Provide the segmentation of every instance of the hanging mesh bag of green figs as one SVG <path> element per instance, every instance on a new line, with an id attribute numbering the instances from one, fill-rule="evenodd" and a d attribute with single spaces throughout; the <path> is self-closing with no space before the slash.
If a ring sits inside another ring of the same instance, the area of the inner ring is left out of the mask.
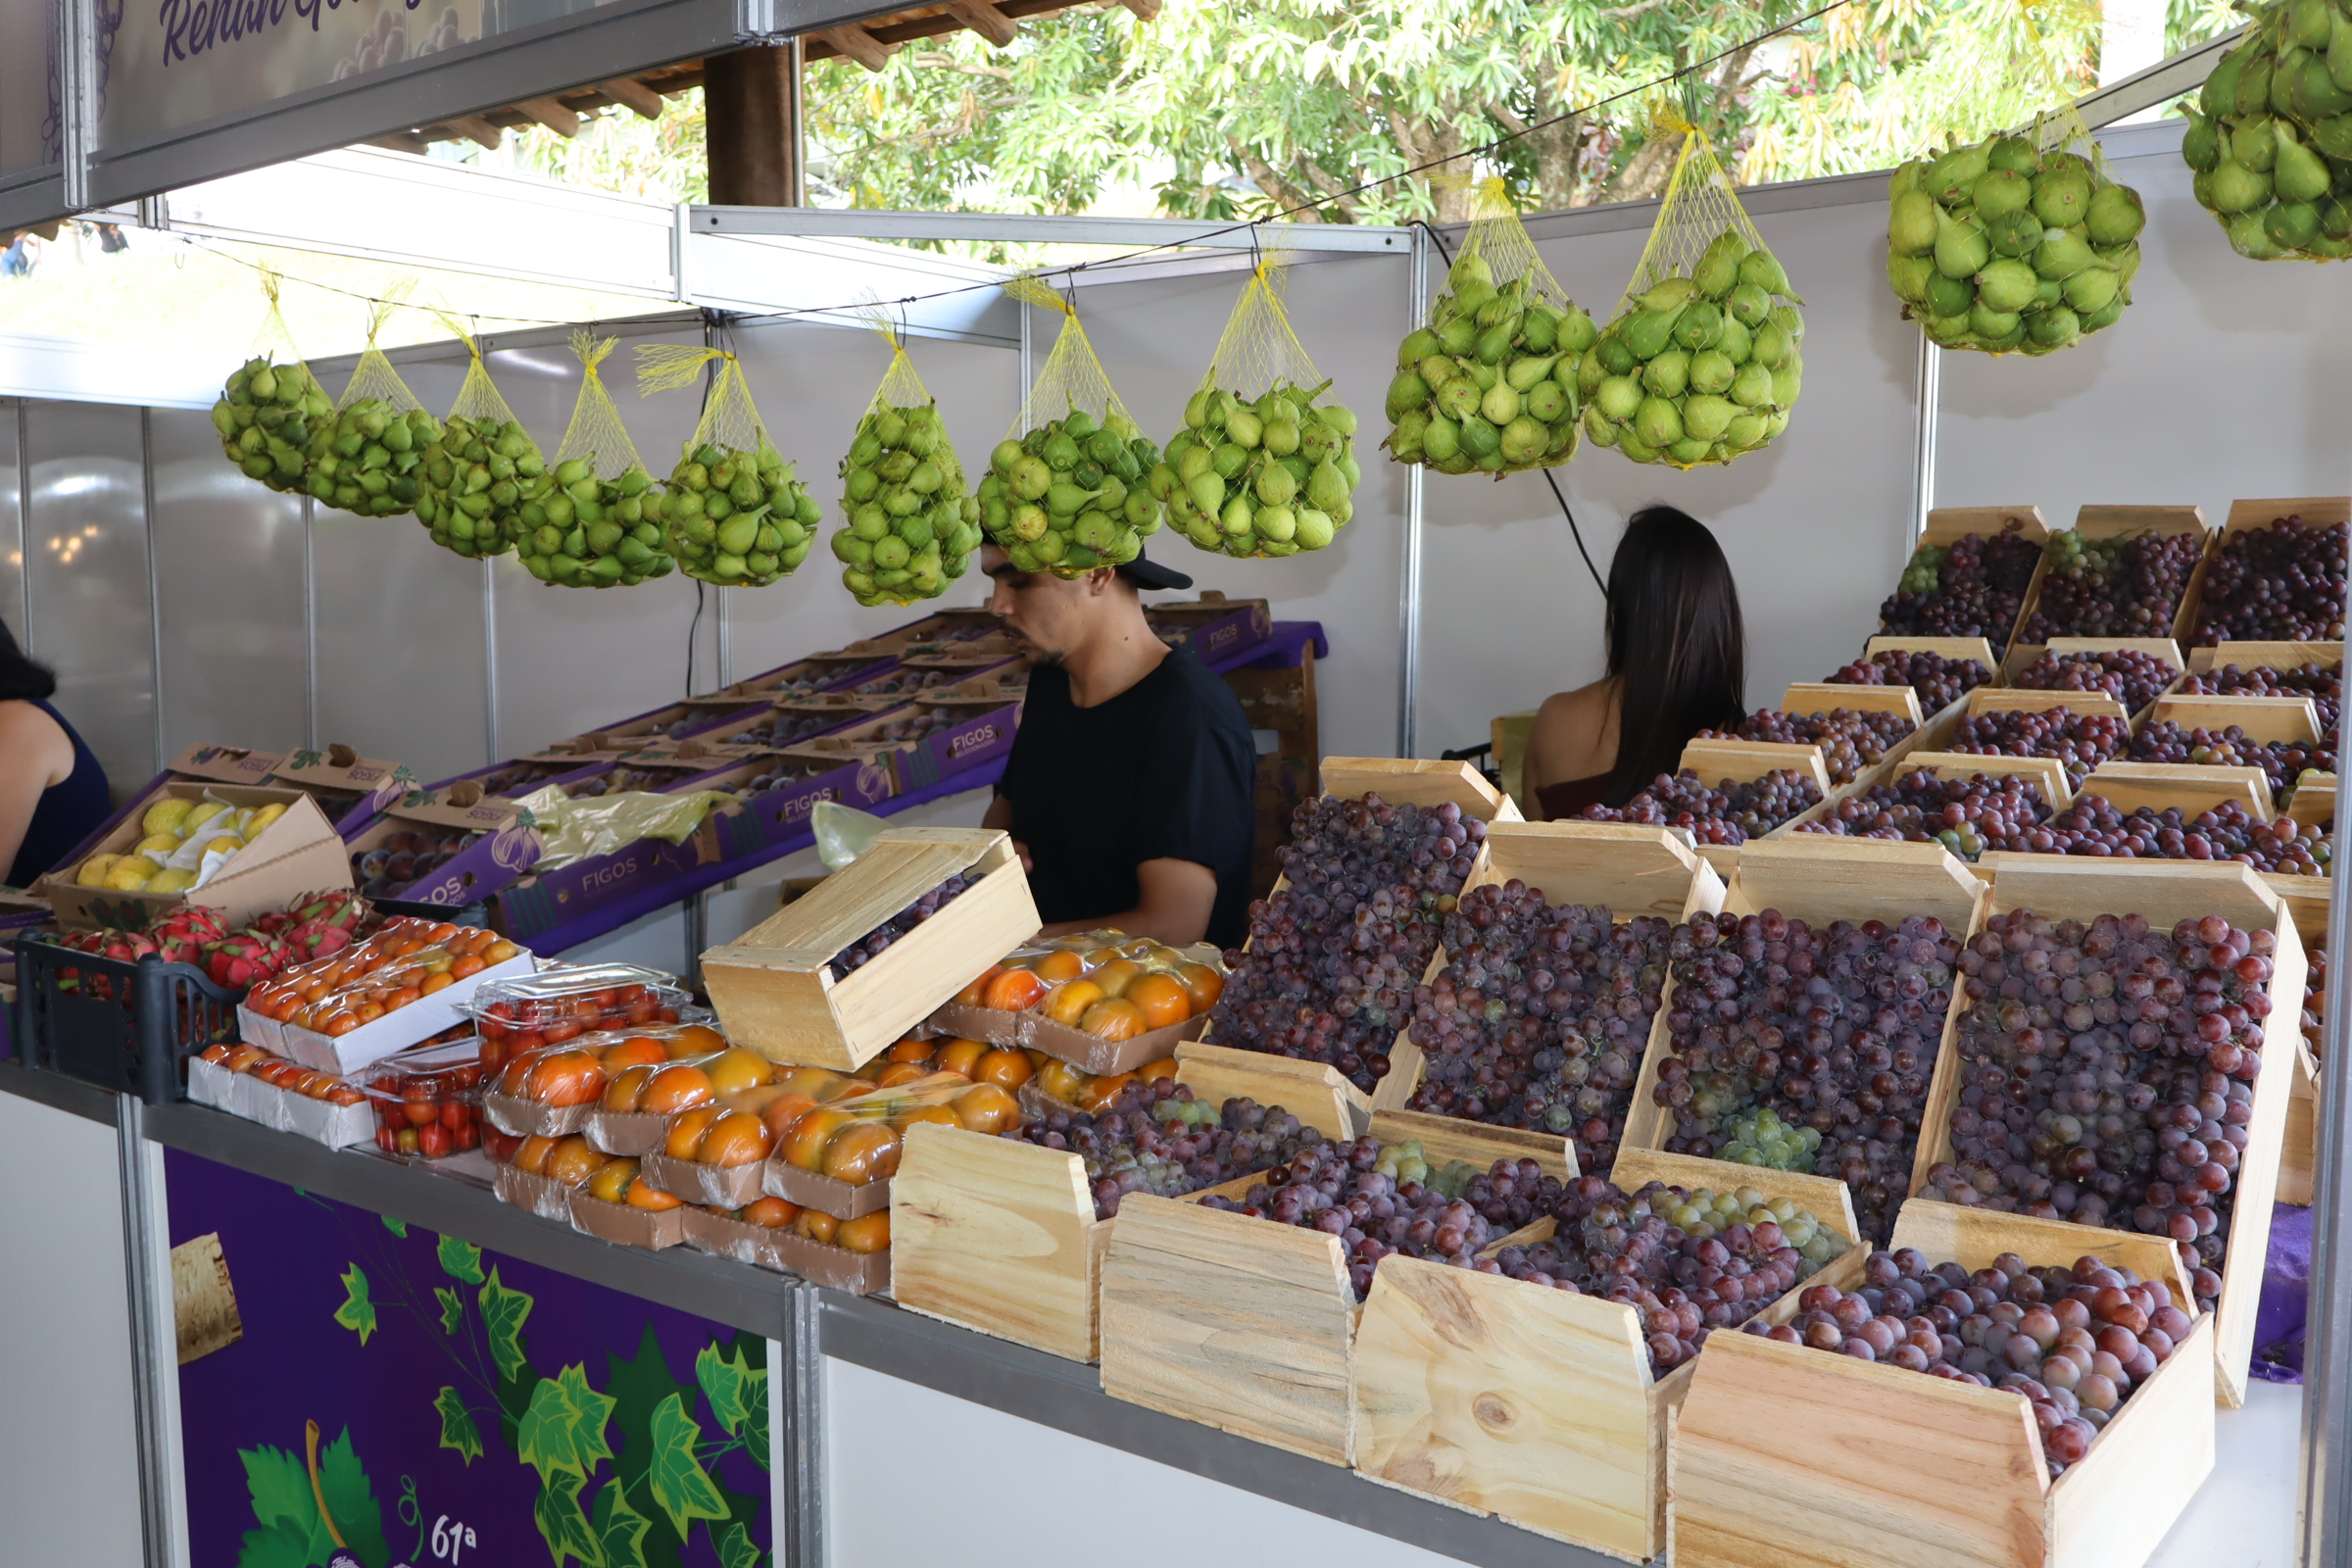
<path id="1" fill-rule="evenodd" d="M 830 548 L 843 565 L 843 583 L 861 606 L 907 605 L 942 594 L 948 583 L 962 576 L 980 540 L 979 502 L 967 491 L 965 476 L 933 399 L 915 370 L 894 324 L 878 311 L 868 313 L 869 321 L 891 346 L 892 359 L 840 465 L 842 525 L 833 535 Z"/>
<path id="2" fill-rule="evenodd" d="M 668 501 L 642 464 L 599 370 L 618 340 L 574 329 L 570 347 L 583 366 L 583 380 L 566 432 L 548 472 L 545 491 L 521 502 L 514 514 L 513 543 L 526 569 L 543 582 L 579 589 L 630 586 L 667 574 L 672 564 L 663 526 Z"/>
<path id="3" fill-rule="evenodd" d="M 1681 467 L 1726 463 L 1767 444 L 1785 429 L 1800 386 L 1802 321 L 1787 276 L 1746 215 L 1703 133 L 1669 110 L 1658 116 L 1652 134 L 1681 136 L 1680 151 L 1662 207 L 1620 310 L 1577 368 L 1578 385 L 1586 396 L 1585 434 L 1637 462 Z"/>
<path id="4" fill-rule="evenodd" d="M 1423 325 L 1403 339 L 1385 406 L 1393 429 L 1384 444 L 1395 461 L 1452 474 L 1483 472 L 1494 476 L 1567 463 L 1575 454 L 1585 394 L 1578 387 L 1577 368 L 1597 340 L 1592 317 L 1576 307 L 1540 259 L 1500 177 L 1484 182 L 1475 197 L 1473 224 Z"/>
<path id="5" fill-rule="evenodd" d="M 2250 29 L 2207 76 L 2182 140 L 2182 156 L 2194 172 L 2195 199 L 2218 219 L 2237 254 L 2256 260 L 2339 260 L 2352 255 L 2352 12 L 2336 0 L 2274 0 L 2252 9 Z"/>
<path id="6" fill-rule="evenodd" d="M 790 574 L 805 560 L 821 519 L 821 507 L 769 440 L 735 353 L 671 343 L 638 346 L 640 394 L 647 395 L 689 386 L 714 368 L 698 425 L 665 485 L 666 543 L 670 554 L 687 576 L 721 586 L 766 587 Z"/>
<path id="7" fill-rule="evenodd" d="M 308 493 L 308 447 L 313 427 L 326 422 L 333 406 L 294 346 L 280 307 L 281 276 L 265 266 L 260 282 L 269 307 L 253 356 L 229 376 L 212 415 L 226 457 L 249 477 L 278 492 Z"/>
<path id="8" fill-rule="evenodd" d="M 539 447 L 519 423 L 488 374 L 478 341 L 448 314 L 436 311 L 436 317 L 470 352 L 470 364 L 457 398 L 441 423 L 439 436 L 425 448 L 415 513 L 434 543 L 469 560 L 507 553 L 520 533 L 519 513 L 526 504 L 544 501 L 557 487 Z"/>
<path id="9" fill-rule="evenodd" d="M 1257 267 L 1229 318 L 1206 372 L 1186 406 L 1185 421 L 1146 479 L 1151 494 L 1165 502 L 1171 521 L 1198 548 L 1242 558 L 1279 557 L 1322 549 L 1352 516 L 1352 493 L 1362 474 L 1351 452 L 1356 416 L 1342 404 L 1315 402 L 1328 388 L 1293 330 L 1279 297 L 1280 257 L 1269 256 Z"/>
<path id="10" fill-rule="evenodd" d="M 309 493 L 324 505 L 366 516 L 390 516 L 412 512 L 420 496 L 424 451 L 440 436 L 439 421 L 421 406 L 376 344 L 380 330 L 406 290 L 395 288 L 391 297 L 371 303 L 367 345 L 331 419 L 313 421 L 307 453 Z"/>
<path id="11" fill-rule="evenodd" d="M 1065 318 L 1054 345 L 1008 436 L 996 447 L 977 491 L 983 533 L 1023 572 L 1050 569 L 1065 578 L 1136 559 L 1144 538 L 1160 527 L 1164 509 L 1146 483 L 1162 457 L 1120 404 L 1072 306 L 1035 275 L 1023 275 L 1004 286 L 1023 305 L 1054 309 Z"/>

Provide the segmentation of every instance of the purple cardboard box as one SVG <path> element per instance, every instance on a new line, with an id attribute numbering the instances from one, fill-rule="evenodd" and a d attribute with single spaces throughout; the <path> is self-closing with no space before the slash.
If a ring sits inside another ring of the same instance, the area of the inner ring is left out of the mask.
<path id="1" fill-rule="evenodd" d="M 415 790 L 350 841 L 355 882 L 371 896 L 451 906 L 478 902 L 525 874 L 540 858 L 544 849 L 527 812 L 505 799 L 483 795 L 477 783 L 466 781 L 449 786 L 440 795 Z M 377 850 L 390 850 L 395 835 L 404 833 L 446 834 L 453 831 L 478 834 L 426 873 L 396 886 L 369 888 L 368 883 L 390 873 L 366 871 L 368 857 Z"/>
<path id="2" fill-rule="evenodd" d="M 910 716 L 906 710 L 894 710 L 784 751 L 784 755 L 796 760 L 814 763 L 855 759 L 890 768 L 897 793 L 911 793 L 1008 753 L 1018 724 L 1019 704 L 984 698 L 978 700 L 917 701 L 913 712 L 945 712 L 953 721 L 947 726 L 913 739 L 895 739 L 890 732 Z"/>
<path id="3" fill-rule="evenodd" d="M 610 767 L 615 757 L 612 753 L 582 752 L 542 754 L 512 760 L 447 779 L 430 786 L 427 793 L 439 798 L 446 789 L 461 783 L 477 783 L 489 797 L 514 802 L 550 784 L 568 784 L 588 778 Z"/>
<path id="4" fill-rule="evenodd" d="M 403 763 L 361 757 L 353 747 L 337 743 L 323 751 L 298 750 L 288 755 L 271 775 L 270 782 L 295 787 L 313 795 L 341 837 L 352 841 L 376 817 L 408 794 L 416 784 L 415 773 Z"/>
<path id="5" fill-rule="evenodd" d="M 623 751 L 667 740 L 676 741 L 722 725 L 748 711 L 765 707 L 765 697 L 726 693 L 691 698 L 576 736 L 559 745 L 571 750 Z"/>
<path id="6" fill-rule="evenodd" d="M 1146 607 L 1146 619 L 1152 629 L 1173 646 L 1190 646 L 1204 663 L 1213 665 L 1272 638 L 1273 622 L 1267 600 L 1228 600 L 1220 593 L 1208 590 L 1197 601 L 1165 603 Z"/>
<path id="7" fill-rule="evenodd" d="M 799 846 L 810 832 L 810 814 L 819 801 L 829 800 L 849 808 L 869 808 L 899 794 L 895 772 L 886 760 L 856 758 L 788 759 L 808 763 L 817 768 L 810 776 L 746 797 L 739 807 L 724 808 L 706 821 L 703 828 L 718 860 L 766 860 Z"/>

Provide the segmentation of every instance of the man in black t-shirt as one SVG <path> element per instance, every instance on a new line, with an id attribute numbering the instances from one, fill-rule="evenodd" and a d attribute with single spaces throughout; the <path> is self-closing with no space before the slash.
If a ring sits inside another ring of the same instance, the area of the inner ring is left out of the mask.
<path id="1" fill-rule="evenodd" d="M 1245 938 L 1254 831 L 1255 745 L 1237 698 L 1189 649 L 1168 649 L 1146 622 L 1138 588 L 1190 588 L 1192 579 L 1143 559 L 1072 579 L 1018 571 L 993 544 L 984 551 L 984 568 L 995 584 L 989 606 L 1021 641 L 1035 665 L 1011 756 L 984 823 L 1008 830 L 1022 854 L 1048 936 L 1106 926 L 1179 947 L 1205 939 L 1222 948 L 1238 947 Z"/>

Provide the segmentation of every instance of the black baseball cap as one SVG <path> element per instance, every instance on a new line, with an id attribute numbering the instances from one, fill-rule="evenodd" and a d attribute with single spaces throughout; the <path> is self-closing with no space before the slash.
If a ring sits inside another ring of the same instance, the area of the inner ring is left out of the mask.
<path id="1" fill-rule="evenodd" d="M 1135 558 L 1115 568 L 1140 589 L 1189 589 L 1195 585 L 1191 576 L 1152 561 L 1140 552 Z"/>

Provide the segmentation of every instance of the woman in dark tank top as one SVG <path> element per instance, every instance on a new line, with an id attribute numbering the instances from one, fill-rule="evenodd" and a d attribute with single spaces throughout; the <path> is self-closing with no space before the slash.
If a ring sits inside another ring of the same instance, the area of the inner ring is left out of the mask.
<path id="1" fill-rule="evenodd" d="M 0 622 L 0 863 L 9 885 L 26 888 L 104 822 L 112 812 L 107 777 L 94 755 L 67 720 L 47 702 L 57 687 L 53 671 L 25 657 L 6 625 Z"/>
<path id="2" fill-rule="evenodd" d="M 1735 581 L 1719 545 L 1705 526 L 1675 508 L 1656 505 L 1632 515 L 1611 564 L 1606 592 L 1607 673 L 1601 681 L 1547 699 L 1538 712 L 1523 762 L 1522 798 L 1540 820 L 1579 817 L 1592 806 L 1621 807 L 1662 775 L 1676 772 L 1684 746 L 1702 729 L 1736 729 L 1744 717 L 1744 631 Z"/>

